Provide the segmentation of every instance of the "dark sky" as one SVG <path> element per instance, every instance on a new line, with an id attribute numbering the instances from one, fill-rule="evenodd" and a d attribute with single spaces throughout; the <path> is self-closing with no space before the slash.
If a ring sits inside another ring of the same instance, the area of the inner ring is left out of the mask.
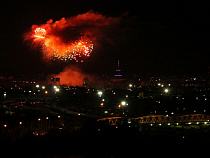
<path id="1" fill-rule="evenodd" d="M 93 52 L 89 58 L 83 63 L 77 65 L 86 73 L 100 75 L 104 74 L 108 75 L 112 74 L 119 58 L 125 75 L 132 76 L 175 75 L 206 75 L 208 70 L 209 62 L 209 37 L 210 33 L 209 30 L 210 26 L 209 21 L 210 14 L 208 2 L 191 1 L 185 2 L 172 0 L 167 2 L 161 1 L 141 0 L 98 0 L 90 1 L 79 0 L 75 1 L 69 0 L 60 0 L 12 1 L 9 0 L 0 2 L 0 17 L 1 21 L 0 30 L 0 73 L 3 75 L 12 75 L 33 73 L 37 74 L 42 73 L 53 73 L 61 71 L 65 64 L 55 63 L 47 63 L 41 60 L 41 54 L 38 48 L 33 51 L 23 40 L 23 34 L 30 30 L 31 26 L 35 24 L 39 25 L 46 23 L 49 19 L 58 20 L 64 17 L 70 17 L 79 14 L 85 13 L 91 10 L 102 14 L 109 17 L 123 17 L 118 27 L 111 35 L 110 42 L 102 40 L 100 48 Z"/>

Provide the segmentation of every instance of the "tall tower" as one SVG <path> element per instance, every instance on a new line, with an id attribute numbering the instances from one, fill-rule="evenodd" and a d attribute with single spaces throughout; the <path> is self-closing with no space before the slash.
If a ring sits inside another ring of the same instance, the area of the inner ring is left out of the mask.
<path id="1" fill-rule="evenodd" d="M 125 80 L 123 75 L 122 72 L 121 68 L 120 67 L 120 61 L 118 60 L 117 64 L 117 68 L 115 70 L 112 80 L 112 86 L 111 87 L 115 89 L 124 89 L 126 84 L 125 85 L 126 80 Z"/>
<path id="2" fill-rule="evenodd" d="M 118 59 L 117 68 L 115 71 L 114 78 L 119 79 L 123 78 L 122 72 L 120 68 L 120 61 Z"/>

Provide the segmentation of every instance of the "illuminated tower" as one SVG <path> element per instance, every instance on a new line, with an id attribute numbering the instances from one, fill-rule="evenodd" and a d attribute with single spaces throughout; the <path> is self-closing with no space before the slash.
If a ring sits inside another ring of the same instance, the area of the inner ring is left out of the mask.
<path id="1" fill-rule="evenodd" d="M 120 62 L 118 59 L 117 66 L 117 67 L 114 73 L 114 75 L 112 79 L 112 83 L 111 88 L 116 89 L 124 89 L 125 88 L 125 84 L 126 80 L 125 80 L 123 75 L 122 72 L 121 68 L 120 67 Z"/>
<path id="2" fill-rule="evenodd" d="M 117 69 L 115 70 L 114 79 L 122 79 L 123 77 L 122 72 L 120 68 L 120 61 L 118 59 Z"/>

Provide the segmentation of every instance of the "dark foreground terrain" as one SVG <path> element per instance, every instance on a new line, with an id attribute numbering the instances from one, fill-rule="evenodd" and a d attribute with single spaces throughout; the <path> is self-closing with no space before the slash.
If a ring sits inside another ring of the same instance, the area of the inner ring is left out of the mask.
<path id="1" fill-rule="evenodd" d="M 92 157 L 105 157 L 109 158 L 122 157 L 162 156 L 166 157 L 173 156 L 180 156 L 185 155 L 190 156 L 197 155 L 201 156 L 209 153 L 210 132 L 206 129 L 202 130 L 190 129 L 189 130 L 183 129 L 170 129 L 163 127 L 141 127 L 124 125 L 120 126 L 108 126 L 91 119 L 85 118 L 86 120 L 83 126 L 77 130 L 64 129 L 66 130 L 53 129 L 44 135 L 37 135 L 31 134 L 25 135 L 19 139 L 13 140 L 8 137 L 1 136 L 1 154 L 7 157 L 15 157 L 19 156 L 23 157 L 50 158 L 58 158 L 71 157 L 75 158 Z"/>

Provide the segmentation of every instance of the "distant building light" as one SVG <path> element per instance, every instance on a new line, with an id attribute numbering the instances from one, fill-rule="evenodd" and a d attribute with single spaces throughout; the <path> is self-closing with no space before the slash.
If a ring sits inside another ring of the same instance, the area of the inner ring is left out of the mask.
<path id="1" fill-rule="evenodd" d="M 39 88 L 39 85 L 36 85 L 36 88 Z"/>
<path id="2" fill-rule="evenodd" d="M 102 91 L 98 91 L 99 98 L 100 97 L 101 97 L 103 93 Z"/>
<path id="3" fill-rule="evenodd" d="M 165 89 L 164 92 L 167 93 L 169 92 L 169 89 Z"/>
<path id="4" fill-rule="evenodd" d="M 48 91 L 45 91 L 45 94 L 48 94 Z"/>
<path id="5" fill-rule="evenodd" d="M 58 92 L 61 90 L 59 88 L 55 88 L 55 91 Z"/>
<path id="6" fill-rule="evenodd" d="M 109 113 L 107 112 L 109 111 L 104 111 L 105 114 Z"/>
<path id="7" fill-rule="evenodd" d="M 45 89 L 45 86 L 42 86 L 42 89 Z"/>
<path id="8" fill-rule="evenodd" d="M 123 75 L 113 75 L 116 77 L 121 77 Z"/>
<path id="9" fill-rule="evenodd" d="M 102 95 L 102 91 L 98 91 L 98 94 L 101 95 Z"/>
<path id="10" fill-rule="evenodd" d="M 131 84 L 129 84 L 130 89 L 133 85 Z"/>
<path id="11" fill-rule="evenodd" d="M 125 106 L 126 104 L 125 100 L 124 102 L 123 100 L 121 103 L 122 106 Z"/>
<path id="12" fill-rule="evenodd" d="M 99 104 L 101 105 L 102 108 L 104 104 L 104 103 Z"/>

